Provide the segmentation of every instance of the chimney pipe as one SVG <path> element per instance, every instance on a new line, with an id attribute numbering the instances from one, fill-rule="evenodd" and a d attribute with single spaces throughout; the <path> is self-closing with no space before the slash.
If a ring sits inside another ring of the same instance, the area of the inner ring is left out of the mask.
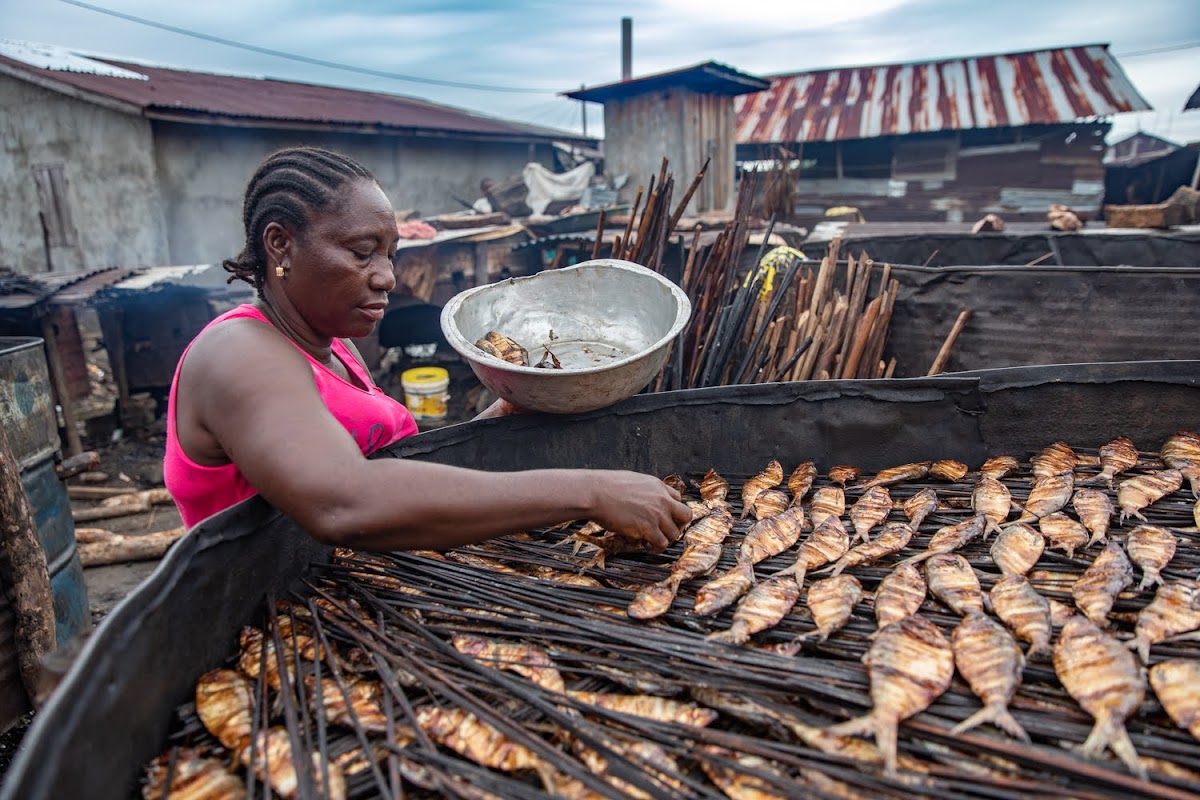
<path id="1" fill-rule="evenodd" d="M 632 76 L 632 17 L 623 17 L 621 20 L 621 37 L 622 81 L 629 81 Z"/>

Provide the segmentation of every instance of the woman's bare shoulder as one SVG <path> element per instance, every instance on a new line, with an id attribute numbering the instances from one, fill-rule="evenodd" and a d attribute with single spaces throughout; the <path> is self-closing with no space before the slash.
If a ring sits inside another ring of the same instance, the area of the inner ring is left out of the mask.
<path id="1" fill-rule="evenodd" d="M 184 358 L 181 379 L 196 387 L 215 381 L 217 386 L 253 383 L 263 378 L 266 373 L 278 374 L 293 371 L 302 376 L 307 373 L 307 362 L 295 347 L 280 333 L 270 325 L 254 318 L 234 318 L 210 327 L 200 333 L 190 346 Z"/>

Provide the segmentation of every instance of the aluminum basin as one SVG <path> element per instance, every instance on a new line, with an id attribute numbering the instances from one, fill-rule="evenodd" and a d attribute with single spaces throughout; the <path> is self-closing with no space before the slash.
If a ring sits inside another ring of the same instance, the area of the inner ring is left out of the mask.
<path id="1" fill-rule="evenodd" d="M 675 284 L 647 268 L 623 260 L 601 259 L 473 288 L 454 296 L 442 310 L 441 323 L 446 340 L 466 360 L 482 384 L 509 402 L 528 410 L 555 413 L 578 413 L 604 408 L 629 397 L 646 387 L 661 367 L 673 339 L 684 329 L 692 310 L 686 294 Z M 561 364 L 561 369 L 516 366 L 483 352 L 474 343 L 491 331 L 498 331 L 527 349 L 531 365 L 546 358 L 547 348 Z"/>

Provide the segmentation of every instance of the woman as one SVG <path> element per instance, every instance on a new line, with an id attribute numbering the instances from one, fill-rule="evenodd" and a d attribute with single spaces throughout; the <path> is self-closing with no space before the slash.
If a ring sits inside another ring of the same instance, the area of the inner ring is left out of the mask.
<path id="1" fill-rule="evenodd" d="M 214 320 L 194 340 L 181 358 L 170 393 L 164 473 L 187 527 L 257 492 L 324 543 L 366 550 L 454 547 L 517 531 L 585 518 L 661 549 L 676 538 L 691 515 L 677 493 L 655 477 L 632 472 L 557 469 L 494 473 L 395 459 L 367 460 L 369 454 L 417 431 L 408 409 L 376 388 L 349 338 L 367 336 L 382 318 L 395 280 L 391 264 L 398 239 L 393 209 L 380 186 L 365 168 L 340 154 L 313 148 L 293 148 L 269 155 L 249 181 L 244 199 L 245 248 L 225 269 L 255 286 L 259 298 Z M 513 411 L 502 400 L 479 416 L 495 416 Z"/>

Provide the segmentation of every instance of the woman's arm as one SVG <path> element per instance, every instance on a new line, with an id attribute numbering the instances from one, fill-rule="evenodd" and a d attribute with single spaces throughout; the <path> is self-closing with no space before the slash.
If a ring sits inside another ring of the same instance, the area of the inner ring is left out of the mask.
<path id="1" fill-rule="evenodd" d="M 371 550 L 454 547 L 508 533 L 583 518 L 662 548 L 676 538 L 692 514 L 675 492 L 653 476 L 624 471 L 555 469 L 494 473 L 398 459 L 366 460 L 348 433 L 325 408 L 313 380 L 310 365 L 285 338 L 267 326 L 226 324 L 213 328 L 194 344 L 185 362 L 177 398 L 187 392 L 178 409 L 185 409 L 266 499 L 324 542 Z"/>

